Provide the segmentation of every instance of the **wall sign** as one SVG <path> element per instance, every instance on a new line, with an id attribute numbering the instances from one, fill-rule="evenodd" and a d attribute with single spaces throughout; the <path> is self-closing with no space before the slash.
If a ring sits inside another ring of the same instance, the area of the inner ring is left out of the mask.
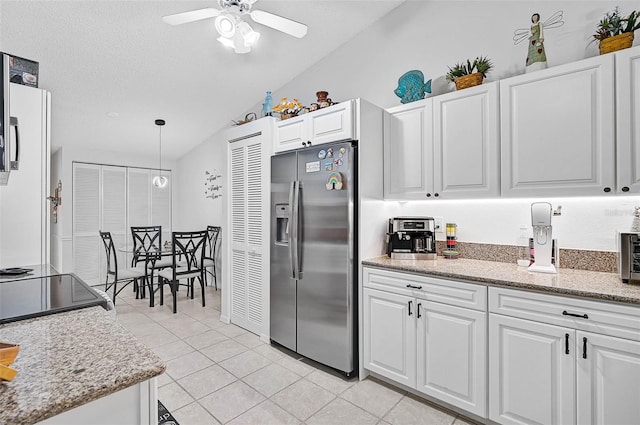
<path id="1" fill-rule="evenodd" d="M 204 191 L 205 199 L 210 199 L 214 200 L 218 199 L 222 197 L 222 177 L 215 168 L 212 172 L 205 170 L 205 189 Z"/>

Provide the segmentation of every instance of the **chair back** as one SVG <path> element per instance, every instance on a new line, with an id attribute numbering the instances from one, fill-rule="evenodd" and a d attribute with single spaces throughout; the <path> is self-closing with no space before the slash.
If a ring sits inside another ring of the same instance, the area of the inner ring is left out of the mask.
<path id="1" fill-rule="evenodd" d="M 140 261 L 145 259 L 140 257 L 143 252 L 145 254 L 153 248 L 162 249 L 162 230 L 161 226 L 132 226 L 131 231 L 133 243 L 133 251 L 132 266 L 134 266 Z"/>
<path id="2" fill-rule="evenodd" d="M 179 279 L 180 275 L 191 274 L 195 272 L 201 272 L 205 254 L 207 237 L 207 230 L 202 231 L 186 232 L 172 232 L 173 276 L 175 281 Z M 183 267 L 176 267 L 181 258 Z"/>
<path id="3" fill-rule="evenodd" d="M 111 233 L 107 231 L 108 232 L 99 231 L 105 250 L 106 255 L 107 273 L 107 281 L 110 274 L 114 276 L 115 281 L 117 281 L 118 273 L 118 267 L 117 256 L 114 244 L 112 238 Z"/>
<path id="4" fill-rule="evenodd" d="M 215 261 L 215 258 L 217 242 L 221 228 L 220 226 L 212 226 L 208 225 L 207 228 L 207 244 L 205 252 L 205 258 L 210 260 Z"/>

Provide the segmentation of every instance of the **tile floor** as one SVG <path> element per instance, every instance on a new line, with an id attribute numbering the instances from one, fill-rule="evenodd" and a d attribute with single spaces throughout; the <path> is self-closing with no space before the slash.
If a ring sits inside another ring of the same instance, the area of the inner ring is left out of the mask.
<path id="1" fill-rule="evenodd" d="M 220 292 L 207 287 L 206 300 L 207 306 L 202 308 L 199 296 L 192 300 L 187 298 L 184 288 L 179 292 L 178 314 L 171 314 L 171 293 L 165 294 L 165 305 L 148 306 L 148 300 L 136 300 L 127 287 L 118 297 L 116 307 L 118 321 L 153 349 L 167 364 L 167 371 L 158 378 L 158 397 L 181 425 L 242 424 L 276 425 L 281 424 L 335 425 L 344 424 L 405 424 L 464 425 L 472 422 L 428 403 L 403 391 L 371 378 L 361 381 L 355 379 L 347 380 L 322 366 L 264 343 L 255 335 L 235 325 L 228 325 L 220 321 Z"/>

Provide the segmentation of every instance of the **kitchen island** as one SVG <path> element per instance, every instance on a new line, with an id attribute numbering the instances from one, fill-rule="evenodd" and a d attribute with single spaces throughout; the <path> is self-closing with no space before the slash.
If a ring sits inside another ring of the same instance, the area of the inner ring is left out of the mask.
<path id="1" fill-rule="evenodd" d="M 82 309 L 25 320 L 0 325 L 0 341 L 20 344 L 20 351 L 12 367 L 20 371 L 13 381 L 0 383 L 0 424 L 20 425 L 37 423 L 92 424 L 120 423 L 157 424 L 157 408 L 156 377 L 165 371 L 165 363 L 116 321 L 112 313 L 101 307 L 92 307 Z"/>

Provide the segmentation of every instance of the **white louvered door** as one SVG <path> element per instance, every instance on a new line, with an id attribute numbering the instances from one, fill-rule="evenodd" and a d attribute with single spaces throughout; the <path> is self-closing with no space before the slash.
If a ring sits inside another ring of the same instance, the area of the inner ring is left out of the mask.
<path id="1" fill-rule="evenodd" d="M 100 230 L 111 232 L 113 241 L 116 248 L 124 246 L 125 242 L 127 225 L 126 224 L 127 196 L 126 167 L 101 166 L 101 185 L 102 189 L 101 210 L 101 223 Z M 100 282 L 105 281 L 106 275 L 106 251 L 100 258 Z M 124 252 L 116 251 L 119 269 L 125 267 L 126 258 Z M 101 248 L 104 246 L 100 240 L 100 242 Z"/>
<path id="2" fill-rule="evenodd" d="M 269 211 L 265 206 L 269 205 L 269 157 L 266 151 L 269 141 L 263 133 L 259 132 L 231 142 L 229 147 L 230 193 L 229 205 L 231 238 L 230 249 L 230 318 L 233 323 L 259 335 L 268 335 L 267 311 L 268 306 L 269 270 L 268 239 L 268 221 Z"/>
<path id="3" fill-rule="evenodd" d="M 73 168 L 73 269 L 74 273 L 91 285 L 99 283 L 100 277 L 100 260 L 105 254 L 102 248 L 98 232 L 100 228 L 100 165 L 74 163 Z"/>
<path id="4" fill-rule="evenodd" d="M 128 201 L 127 216 L 128 224 L 126 240 L 127 246 L 132 247 L 133 243 L 130 228 L 132 226 L 148 226 L 151 222 L 151 182 L 150 171 L 146 169 L 130 168 L 127 170 L 128 176 L 127 185 L 128 183 Z M 127 254 L 127 265 L 131 265 L 132 258 L 132 254 Z"/>

